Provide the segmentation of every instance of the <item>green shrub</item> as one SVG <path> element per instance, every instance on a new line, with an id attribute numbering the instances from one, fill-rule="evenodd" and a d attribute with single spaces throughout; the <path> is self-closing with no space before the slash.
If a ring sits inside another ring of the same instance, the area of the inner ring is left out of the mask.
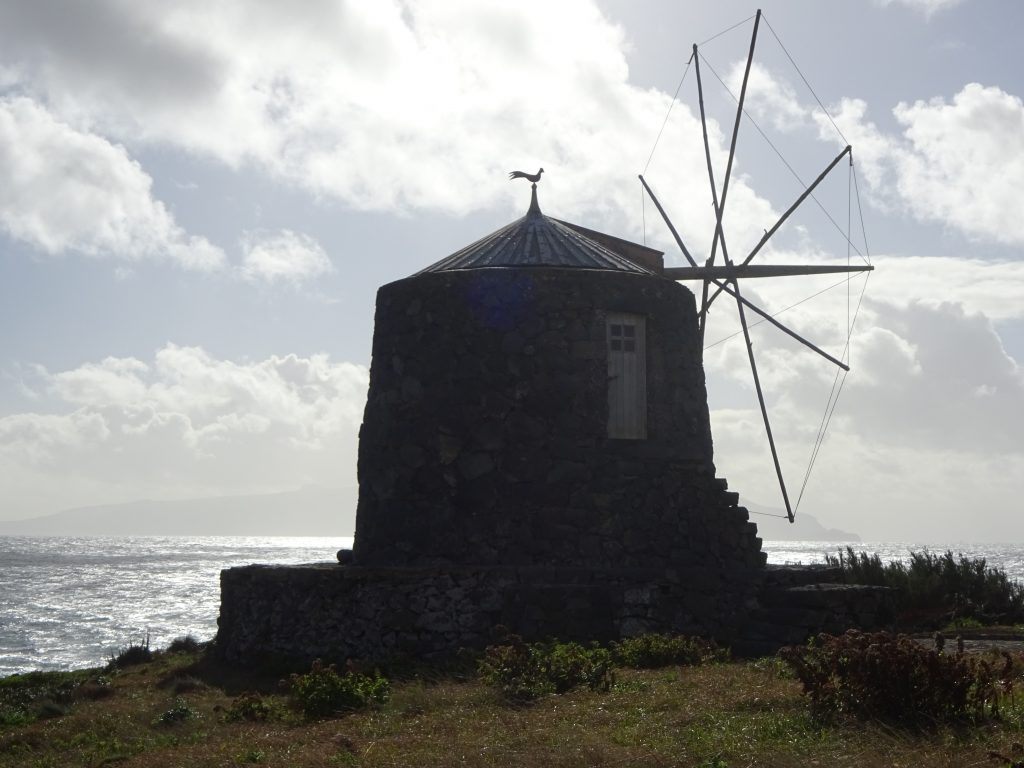
<path id="1" fill-rule="evenodd" d="M 131 642 L 126 646 L 121 648 L 116 654 L 112 654 L 107 667 L 111 669 L 124 668 L 130 666 L 137 665 L 151 661 L 153 656 L 150 646 L 150 636 L 147 634 L 144 640 L 138 643 Z"/>
<path id="2" fill-rule="evenodd" d="M 556 640 L 550 642 L 528 644 L 516 635 L 507 637 L 505 644 L 489 646 L 478 666 L 478 673 L 483 682 L 498 688 L 506 698 L 515 701 L 529 701 L 548 694 L 565 692 L 584 684 L 592 690 L 608 690 L 613 681 L 611 652 L 595 644 L 587 648 L 577 643 L 560 643 Z"/>
<path id="3" fill-rule="evenodd" d="M 1024 620 L 1024 585 L 1009 578 L 1003 570 L 987 566 L 985 558 L 971 558 L 948 551 L 941 555 L 928 552 L 911 552 L 907 563 L 897 561 L 884 563 L 877 554 L 858 553 L 848 546 L 845 552 L 839 551 L 836 556 L 826 555 L 827 564 L 842 568 L 845 582 L 886 586 L 895 589 L 897 605 L 905 620 L 912 624 L 942 625 L 949 621 L 973 619 L 981 624 L 1014 623 Z"/>
<path id="4" fill-rule="evenodd" d="M 23 707 L 0 703 L 0 726 L 18 726 L 27 724 L 33 722 L 36 718 Z"/>
<path id="5" fill-rule="evenodd" d="M 203 644 L 189 633 L 184 636 L 175 638 L 166 649 L 168 653 L 194 653 L 202 650 Z"/>
<path id="6" fill-rule="evenodd" d="M 980 629 L 986 626 L 982 621 L 972 617 L 959 617 L 952 620 L 944 627 L 944 631 L 952 632 L 956 632 L 964 630 L 969 630 Z"/>
<path id="7" fill-rule="evenodd" d="M 110 697 L 114 694 L 114 690 L 111 678 L 105 675 L 99 675 L 85 682 L 75 689 L 74 693 L 74 697 L 79 700 L 99 700 Z"/>
<path id="8" fill-rule="evenodd" d="M 81 698 L 93 698 L 88 695 L 90 689 L 107 678 L 96 677 L 94 672 L 86 670 L 68 672 L 33 672 L 0 678 L 0 725 L 20 725 L 30 723 L 36 720 L 62 716 L 68 712 L 73 703 Z"/>
<path id="9" fill-rule="evenodd" d="M 841 636 L 819 635 L 810 645 L 783 649 L 779 654 L 793 668 L 818 717 L 845 713 L 892 723 L 918 725 L 961 720 L 979 721 L 998 714 L 1000 701 L 1012 691 L 1014 680 L 1021 678 L 1021 666 L 1008 654 L 1003 654 L 998 663 L 990 659 L 957 654 L 943 654 L 928 648 L 906 636 L 887 633 L 868 633 L 851 630 Z"/>
<path id="10" fill-rule="evenodd" d="M 640 669 L 662 667 L 672 665 L 698 665 L 703 663 L 728 660 L 728 649 L 719 648 L 714 642 L 700 638 L 677 635 L 650 633 L 612 643 L 611 650 L 614 662 L 620 666 Z"/>
<path id="11" fill-rule="evenodd" d="M 324 716 L 365 707 L 386 702 L 389 696 L 390 688 L 388 680 L 378 675 L 369 676 L 354 672 L 339 675 L 334 665 L 325 665 L 319 660 L 315 660 L 310 672 L 300 675 L 291 675 L 289 685 L 290 695 L 294 703 L 309 717 Z"/>
<path id="12" fill-rule="evenodd" d="M 188 720 L 197 718 L 199 716 L 197 712 L 190 707 L 186 701 L 180 698 L 176 698 L 173 705 L 170 708 L 160 715 L 156 722 L 161 725 L 170 726 Z"/>
<path id="13" fill-rule="evenodd" d="M 224 722 L 263 722 L 278 718 L 280 714 L 280 707 L 274 702 L 254 693 L 245 693 L 234 699 L 223 717 Z"/>

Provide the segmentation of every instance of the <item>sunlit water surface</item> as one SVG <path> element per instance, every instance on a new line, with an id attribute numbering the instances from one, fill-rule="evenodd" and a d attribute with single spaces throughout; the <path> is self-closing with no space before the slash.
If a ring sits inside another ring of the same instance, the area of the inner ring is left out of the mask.
<path id="1" fill-rule="evenodd" d="M 351 538 L 247 537 L 0 537 L 0 676 L 32 670 L 66 669 L 100 665 L 125 644 L 149 637 L 153 648 L 165 646 L 174 638 L 189 634 L 206 641 L 216 634 L 219 606 L 219 574 L 221 569 L 253 563 L 284 564 L 332 561 L 338 548 L 351 546 Z M 958 544 L 947 547 L 1004 569 L 1012 577 L 1024 582 L 1024 545 Z M 764 544 L 770 563 L 817 562 L 846 545 L 834 542 L 772 542 Z M 886 560 L 904 558 L 911 550 L 945 551 L 945 546 L 884 542 L 853 545 L 857 551 L 876 552 Z"/>

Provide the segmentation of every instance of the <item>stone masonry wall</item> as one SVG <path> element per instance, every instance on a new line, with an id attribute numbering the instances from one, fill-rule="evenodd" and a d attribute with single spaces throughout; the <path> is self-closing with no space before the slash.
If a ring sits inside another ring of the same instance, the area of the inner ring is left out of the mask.
<path id="1" fill-rule="evenodd" d="M 495 627 L 503 626 L 530 640 L 554 637 L 586 641 L 612 639 L 649 632 L 676 632 L 730 638 L 745 614 L 743 599 L 748 596 L 749 582 L 726 574 L 707 574 L 689 568 L 671 576 L 644 569 L 595 570 L 587 568 L 372 568 L 325 563 L 299 566 L 248 566 L 224 570 L 221 575 L 221 609 L 217 642 L 218 654 L 233 662 L 251 661 L 267 655 L 305 659 L 385 658 L 399 653 L 417 656 L 452 652 L 461 647 L 481 647 L 493 641 Z"/>
<path id="2" fill-rule="evenodd" d="M 365 568 L 326 563 L 295 566 L 246 566 L 222 571 L 222 600 L 216 649 L 223 659 L 237 663 L 257 662 L 268 655 L 299 660 L 384 659 L 402 654 L 418 657 L 451 653 L 462 647 L 480 648 L 494 641 L 496 627 L 502 626 L 530 640 L 557 637 L 564 640 L 608 640 L 650 632 L 674 632 L 715 637 L 741 655 L 773 654 L 782 645 L 802 642 L 821 631 L 839 633 L 848 628 L 876 629 L 891 622 L 891 591 L 881 587 L 816 583 L 828 575 L 809 568 L 800 580 L 791 583 L 781 567 L 770 566 L 759 589 L 751 596 L 748 584 L 725 573 L 705 573 L 692 568 L 669 574 L 638 569 L 604 571 L 582 568 L 490 568 L 486 569 L 398 568 Z"/>
<path id="3" fill-rule="evenodd" d="M 764 562 L 755 529 L 714 475 L 711 438 L 693 295 L 684 287 L 659 277 L 580 269 L 503 268 L 424 274 L 386 285 L 378 293 L 369 395 L 360 436 L 359 483 L 355 560 L 358 565 L 578 566 L 609 569 L 638 567 L 755 570 Z M 648 440 L 608 440 L 605 318 L 608 311 L 645 314 L 647 331 Z"/>

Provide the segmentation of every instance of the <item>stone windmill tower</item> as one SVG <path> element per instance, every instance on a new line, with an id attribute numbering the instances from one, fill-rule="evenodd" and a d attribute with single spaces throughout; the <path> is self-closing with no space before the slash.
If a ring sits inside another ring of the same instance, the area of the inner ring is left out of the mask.
<path id="1" fill-rule="evenodd" d="M 755 527 L 715 473 L 695 300 L 690 290 L 663 275 L 661 252 L 543 215 L 534 185 L 527 215 L 408 278 L 384 286 L 378 291 L 369 395 L 360 436 L 359 465 L 360 493 L 353 563 L 356 567 L 423 568 L 510 574 L 531 587 L 504 590 L 500 621 L 525 634 L 619 635 L 628 625 L 714 631 L 752 589 L 764 559 Z M 577 616 L 565 610 L 574 600 L 583 607 Z M 642 602 L 628 606 L 628 593 Z"/>

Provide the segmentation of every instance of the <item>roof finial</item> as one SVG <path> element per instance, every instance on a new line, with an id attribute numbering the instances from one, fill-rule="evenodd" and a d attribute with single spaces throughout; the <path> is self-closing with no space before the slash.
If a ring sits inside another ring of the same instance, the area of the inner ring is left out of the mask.
<path id="1" fill-rule="evenodd" d="M 541 211 L 539 207 L 537 196 L 537 184 L 535 183 L 531 185 L 532 190 L 531 195 L 531 202 L 528 211 L 528 215 L 540 215 Z"/>

